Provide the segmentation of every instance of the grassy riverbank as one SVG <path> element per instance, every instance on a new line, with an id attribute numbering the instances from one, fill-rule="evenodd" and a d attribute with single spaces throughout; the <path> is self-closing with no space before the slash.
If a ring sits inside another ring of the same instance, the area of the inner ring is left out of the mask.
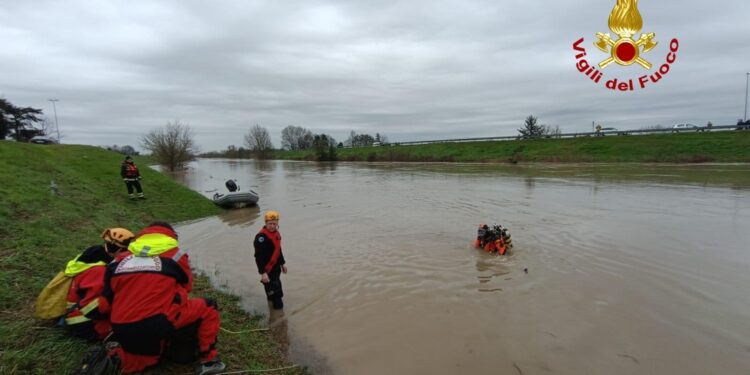
<path id="1" fill-rule="evenodd" d="M 664 162 L 668 163 L 695 162 L 750 162 L 750 131 L 724 131 L 720 132 L 688 133 L 549 139 L 506 141 L 493 141 L 352 148 L 337 149 L 338 159 L 348 161 L 407 161 L 430 162 Z M 277 151 L 273 154 L 275 159 L 308 160 L 316 160 L 313 150 L 304 151 Z"/>
<path id="2" fill-rule="evenodd" d="M 220 210 L 198 193 L 190 190 L 140 163 L 146 201 L 128 201 L 124 185 L 118 173 L 122 155 L 94 147 L 63 145 L 37 145 L 0 141 L 0 286 L 0 359 L 0 374 L 29 373 L 70 373 L 79 363 L 87 344 L 67 337 L 50 322 L 34 320 L 33 305 L 38 293 L 55 274 L 64 268 L 66 262 L 87 246 L 101 242 L 99 235 L 105 227 L 120 226 L 137 231 L 153 220 L 165 220 L 173 223 L 218 214 Z M 285 365 L 278 349 L 266 332 L 232 334 L 222 331 L 219 336 L 219 349 L 222 357 L 228 364 L 227 371 L 236 370 L 277 368 Z M 222 327 L 231 331 L 244 331 L 264 326 L 262 321 L 241 311 L 238 298 L 224 294 L 212 288 L 205 277 L 196 277 L 193 295 L 217 298 L 221 307 Z M 149 373 L 190 373 L 192 366 L 162 366 Z M 56 186 L 56 193 L 50 186 L 52 180 Z M 285 373 L 304 373 L 298 369 Z"/>

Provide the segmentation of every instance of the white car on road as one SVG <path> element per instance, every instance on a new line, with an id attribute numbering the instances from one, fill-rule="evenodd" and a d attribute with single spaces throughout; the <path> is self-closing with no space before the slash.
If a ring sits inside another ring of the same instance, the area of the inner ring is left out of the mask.
<path id="1" fill-rule="evenodd" d="M 699 127 L 695 125 L 687 123 L 679 123 L 681 124 L 676 124 L 672 127 L 674 131 L 675 130 L 690 130 L 688 129 L 698 130 Z"/>
<path id="2" fill-rule="evenodd" d="M 38 135 L 33 137 L 29 140 L 30 143 L 41 144 L 57 144 L 58 142 L 53 138 L 46 136 L 42 135 Z"/>

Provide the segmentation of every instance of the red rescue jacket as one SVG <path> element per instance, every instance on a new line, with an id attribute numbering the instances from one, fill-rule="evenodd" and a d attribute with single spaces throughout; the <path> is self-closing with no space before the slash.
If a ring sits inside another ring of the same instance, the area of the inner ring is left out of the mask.
<path id="1" fill-rule="evenodd" d="M 112 259 L 101 245 L 90 247 L 80 254 L 74 259 L 68 262 L 65 271 L 65 275 L 73 277 L 73 279 L 66 299 L 67 303 L 68 311 L 65 316 L 65 321 L 67 325 L 73 325 L 83 323 L 100 318 L 98 309 L 100 297 L 104 288 L 104 276 L 106 268 L 106 264 Z"/>
<path id="2" fill-rule="evenodd" d="M 139 171 L 137 167 L 132 161 L 130 162 L 126 161 L 122 163 L 121 168 L 121 176 L 122 178 L 131 179 L 135 179 L 139 177 L 140 176 Z"/>
<path id="3" fill-rule="evenodd" d="M 286 263 L 282 252 L 281 243 L 281 235 L 279 231 L 271 232 L 264 227 L 263 227 L 256 236 L 254 242 L 256 265 L 260 274 L 265 273 L 271 274 L 280 272 L 280 266 Z"/>
<path id="4" fill-rule="evenodd" d="M 129 253 L 121 254 L 107 267 L 103 297 L 100 301 L 100 311 L 109 311 L 111 322 L 115 324 L 125 324 L 138 322 L 147 318 L 162 315 L 173 322 L 180 307 L 188 301 L 188 293 L 192 287 L 193 276 L 190 268 L 188 255 L 178 247 L 177 234 L 167 228 L 159 226 L 152 226 L 143 230 L 129 246 Z"/>

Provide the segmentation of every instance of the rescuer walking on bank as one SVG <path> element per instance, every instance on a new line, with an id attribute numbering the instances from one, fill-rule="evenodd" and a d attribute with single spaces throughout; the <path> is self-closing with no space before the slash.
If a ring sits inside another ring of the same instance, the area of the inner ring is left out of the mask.
<path id="1" fill-rule="evenodd" d="M 137 193 L 137 199 L 145 199 L 140 182 L 141 177 L 137 167 L 132 160 L 131 156 L 126 156 L 126 157 L 121 166 L 121 176 L 126 185 L 130 200 L 136 199 L 136 195 L 134 193 L 134 188 Z"/>

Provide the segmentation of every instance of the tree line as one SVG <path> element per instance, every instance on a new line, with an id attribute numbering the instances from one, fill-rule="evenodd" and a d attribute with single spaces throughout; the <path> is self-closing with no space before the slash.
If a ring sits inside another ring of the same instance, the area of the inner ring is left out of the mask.
<path id="1" fill-rule="evenodd" d="M 193 140 L 193 132 L 189 125 L 176 121 L 167 123 L 163 128 L 152 130 L 142 138 L 141 146 L 150 152 L 152 157 L 171 171 L 182 168 L 197 156 L 206 157 L 247 158 L 268 159 L 273 157 L 274 149 L 269 131 L 265 128 L 257 124 L 253 126 L 243 135 L 243 146 L 229 145 L 226 150 L 200 153 Z M 327 134 L 315 134 L 311 131 L 302 127 L 290 125 L 282 130 L 282 149 L 292 151 L 314 150 L 315 159 L 319 161 L 338 161 L 337 148 L 345 147 L 343 142 L 336 142 L 335 138 Z M 375 140 L 384 138 L 378 134 L 374 137 L 367 135 L 358 135 L 353 132 L 346 143 L 354 145 L 372 145 Z"/>
<path id="2" fill-rule="evenodd" d="M 141 146 L 150 152 L 154 159 L 171 171 L 182 168 L 197 156 L 208 157 L 248 158 L 271 159 L 274 150 L 270 135 L 267 129 L 257 124 L 250 128 L 243 138 L 243 146 L 230 145 L 224 150 L 199 154 L 199 150 L 194 140 L 194 134 L 189 125 L 174 121 L 166 124 L 163 128 L 152 130 L 142 137 Z M 281 149 L 291 151 L 314 150 L 315 158 L 319 161 L 334 161 L 338 159 L 337 148 L 348 147 L 363 147 L 388 144 L 388 138 L 378 133 L 374 136 L 365 133 L 359 134 L 352 130 L 345 141 L 337 143 L 334 137 L 325 133 L 315 134 L 310 130 L 300 126 L 289 125 L 281 131 Z M 29 107 L 17 107 L 5 99 L 0 99 L 0 139 L 4 139 L 12 130 L 17 141 L 27 141 L 33 136 L 46 134 L 46 120 L 41 117 L 42 110 Z M 530 139 L 560 134 L 559 128 L 538 124 L 537 118 L 531 115 L 526 118 L 523 128 L 518 129 L 521 138 Z"/>
<path id="3" fill-rule="evenodd" d="M 141 138 L 141 146 L 150 152 L 153 158 L 170 170 L 180 169 L 197 156 L 210 157 L 247 158 L 270 159 L 273 155 L 274 149 L 268 129 L 256 124 L 243 137 L 243 146 L 230 145 L 224 151 L 216 151 L 199 154 L 199 150 L 194 140 L 193 132 L 189 125 L 174 121 L 166 124 L 163 128 L 152 130 Z M 323 133 L 315 134 L 310 130 L 300 126 L 289 125 L 281 131 L 281 149 L 291 151 L 314 150 L 315 158 L 320 161 L 334 161 L 338 159 L 337 148 L 348 147 L 363 147 L 389 144 L 387 137 L 378 133 L 374 136 L 365 133 L 359 134 L 352 130 L 344 142 L 337 142 L 332 136 Z M 5 99 L 0 98 L 0 139 L 4 139 L 11 133 L 17 141 L 27 141 L 36 135 L 48 135 L 49 123 L 42 115 L 42 110 L 30 107 L 17 107 Z M 537 117 L 530 115 L 525 118 L 523 126 L 518 129 L 519 139 L 530 139 L 556 137 L 561 134 L 560 127 L 540 124 Z M 750 121 L 738 120 L 738 126 L 750 128 Z"/>
<path id="4" fill-rule="evenodd" d="M 214 157 L 246 158 L 253 157 L 260 159 L 270 159 L 274 150 L 270 135 L 266 128 L 256 125 L 250 128 L 243 138 L 244 143 L 240 147 L 229 145 L 226 150 L 201 154 L 194 140 L 194 133 L 189 125 L 178 121 L 173 121 L 160 128 L 152 130 L 142 136 L 140 144 L 143 149 L 147 150 L 156 161 L 171 171 L 183 168 L 197 156 Z M 298 151 L 313 149 L 316 159 L 320 161 L 337 161 L 337 148 L 370 146 L 378 142 L 386 142 L 385 137 L 378 134 L 374 137 L 368 134 L 356 134 L 353 130 L 346 142 L 337 142 L 331 135 L 322 133 L 318 134 L 299 126 L 290 125 L 283 129 L 281 136 L 283 150 Z M 48 135 L 50 126 L 41 109 L 13 105 L 9 100 L 0 97 L 0 140 L 5 139 L 10 135 L 18 142 L 27 142 L 36 135 Z M 133 148 L 119 148 L 115 146 L 111 150 L 126 153 Z"/>
<path id="5" fill-rule="evenodd" d="M 292 151 L 300 151 L 313 150 L 315 159 L 319 161 L 334 161 L 338 160 L 337 149 L 345 147 L 363 147 L 383 144 L 387 144 L 387 137 L 377 133 L 374 137 L 369 134 L 361 134 L 351 131 L 348 138 L 342 142 L 337 142 L 333 136 L 324 133 L 316 134 L 310 130 L 300 126 L 290 125 L 281 130 L 281 150 Z M 255 124 L 244 136 L 243 148 L 231 145 L 225 150 L 202 153 L 198 156 L 205 157 L 250 158 L 267 159 L 272 157 L 274 149 L 268 129 Z"/>

